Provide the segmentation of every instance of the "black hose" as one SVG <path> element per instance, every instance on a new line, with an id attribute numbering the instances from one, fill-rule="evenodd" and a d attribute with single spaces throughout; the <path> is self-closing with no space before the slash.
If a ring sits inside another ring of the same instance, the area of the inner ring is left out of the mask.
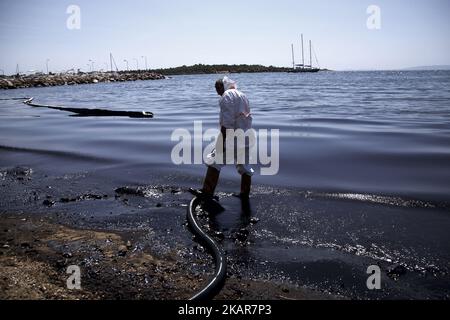
<path id="1" fill-rule="evenodd" d="M 223 286 L 226 278 L 227 266 L 226 258 L 216 241 L 204 231 L 203 231 L 195 217 L 195 209 L 199 201 L 198 197 L 194 197 L 188 206 L 187 215 L 188 224 L 194 234 L 198 236 L 198 240 L 204 243 L 206 247 L 214 257 L 215 265 L 215 274 L 204 288 L 189 299 L 190 300 L 205 300 L 214 298 L 215 295 L 219 293 Z"/>

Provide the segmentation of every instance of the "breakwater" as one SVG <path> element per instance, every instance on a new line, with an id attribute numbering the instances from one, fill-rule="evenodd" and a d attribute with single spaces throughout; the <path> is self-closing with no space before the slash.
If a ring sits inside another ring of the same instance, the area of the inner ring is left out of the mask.
<path id="1" fill-rule="evenodd" d="M 70 85 L 86 84 L 104 82 L 117 82 L 143 80 L 158 80 L 167 78 L 164 75 L 150 71 L 122 71 L 118 72 L 102 72 L 78 73 L 42 74 L 24 75 L 6 76 L 0 77 L 0 89 L 10 89 L 34 87 L 42 87 Z"/>

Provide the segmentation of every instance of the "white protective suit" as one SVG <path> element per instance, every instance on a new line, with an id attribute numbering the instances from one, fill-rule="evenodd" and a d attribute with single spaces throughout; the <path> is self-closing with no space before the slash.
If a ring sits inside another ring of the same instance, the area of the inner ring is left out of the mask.
<path id="1" fill-rule="evenodd" d="M 224 89 L 225 91 L 219 102 L 220 108 L 220 126 L 229 129 L 241 129 L 245 132 L 252 128 L 252 115 L 251 117 L 249 102 L 245 94 L 238 90 L 235 82 L 225 76 L 223 79 Z M 249 164 L 249 154 L 251 146 L 246 139 L 245 145 L 234 145 L 234 160 L 239 174 L 247 174 L 251 176 L 253 175 L 254 171 Z M 214 150 L 207 158 L 206 164 L 220 171 L 225 164 L 225 156 L 223 159 L 223 163 L 219 163 L 216 160 L 216 150 Z M 245 163 L 241 164 L 237 164 L 237 155 L 243 152 L 245 152 Z"/>

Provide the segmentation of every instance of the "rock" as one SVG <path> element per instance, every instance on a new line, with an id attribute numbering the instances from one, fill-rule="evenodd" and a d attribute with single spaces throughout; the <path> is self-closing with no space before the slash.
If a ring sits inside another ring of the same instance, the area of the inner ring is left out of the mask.
<path id="1" fill-rule="evenodd" d="M 118 255 L 121 256 L 125 256 L 127 254 L 128 250 L 126 246 L 124 245 L 120 245 L 118 248 Z"/>
<path id="2" fill-rule="evenodd" d="M 214 237 L 215 237 L 221 241 L 225 238 L 224 234 L 222 233 L 224 232 L 216 231 L 214 233 Z"/>
<path id="3" fill-rule="evenodd" d="M 253 224 L 255 224 L 259 222 L 261 220 L 259 218 L 253 217 L 250 219 L 250 223 Z"/>
<path id="4" fill-rule="evenodd" d="M 193 249 L 198 251 L 201 252 L 205 252 L 205 248 L 203 246 L 199 245 L 195 245 L 194 244 Z"/>
<path id="5" fill-rule="evenodd" d="M 100 195 L 90 194 L 85 194 L 80 196 L 79 195 L 78 200 L 99 200 L 103 198 L 104 197 Z"/>
<path id="6" fill-rule="evenodd" d="M 43 201 L 43 205 L 45 205 L 49 207 L 53 206 L 55 203 L 55 201 L 47 199 Z"/>
<path id="7" fill-rule="evenodd" d="M 60 259 L 56 261 L 56 266 L 58 269 L 62 269 L 64 268 L 66 264 L 65 260 Z"/>
<path id="8" fill-rule="evenodd" d="M 243 243 L 246 242 L 249 234 L 249 231 L 247 229 L 243 228 L 236 232 L 234 236 L 236 240 Z"/>
<path id="9" fill-rule="evenodd" d="M 31 246 L 28 242 L 24 242 L 19 245 L 23 248 L 31 248 Z"/>
<path id="10" fill-rule="evenodd" d="M 122 187 L 115 189 L 115 192 L 120 195 L 129 195 L 144 196 L 144 192 L 142 188 L 143 187 L 132 187 L 124 186 L 126 187 Z"/>
<path id="11" fill-rule="evenodd" d="M 126 244 L 126 248 L 129 249 L 133 248 L 132 247 L 132 245 L 130 241 L 128 240 Z"/>
<path id="12" fill-rule="evenodd" d="M 16 87 L 10 80 L 6 79 L 2 79 L 1 86 L 1 88 L 6 89 L 14 89 Z"/>
<path id="13" fill-rule="evenodd" d="M 8 169 L 6 173 L 7 173 L 7 175 L 13 176 L 17 178 L 29 177 L 32 175 L 33 171 L 31 168 L 26 167 L 22 167 L 18 166 L 11 169 Z"/>
<path id="14" fill-rule="evenodd" d="M 62 254 L 64 258 L 72 258 L 73 256 L 71 252 L 65 252 Z"/>
<path id="15" fill-rule="evenodd" d="M 433 265 L 429 265 L 425 267 L 425 271 L 434 274 L 432 275 L 436 275 L 440 273 L 441 273 L 441 271 L 437 266 Z"/>
<path id="16" fill-rule="evenodd" d="M 387 272 L 387 275 L 392 278 L 397 278 L 407 273 L 408 269 L 404 266 L 399 264 L 390 267 Z"/>

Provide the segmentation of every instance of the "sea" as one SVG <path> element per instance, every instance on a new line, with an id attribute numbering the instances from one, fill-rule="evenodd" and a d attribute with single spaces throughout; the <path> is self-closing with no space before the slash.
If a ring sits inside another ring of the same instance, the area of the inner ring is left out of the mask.
<path id="1" fill-rule="evenodd" d="M 247 273 L 275 275 L 280 279 L 352 298 L 423 298 L 450 299 L 450 71 L 332 71 L 316 73 L 261 73 L 228 75 L 249 98 L 255 131 L 279 129 L 279 171 L 274 175 L 262 175 L 257 163 L 253 180 L 252 215 L 258 218 L 245 249 L 231 241 L 223 243 L 228 252 Z M 203 131 L 219 128 L 219 106 L 214 84 L 221 75 L 174 75 L 164 80 L 90 84 L 86 85 L 0 90 L 0 167 L 26 166 L 53 176 L 88 172 L 109 186 L 153 184 L 156 176 L 174 185 L 200 187 L 206 168 L 203 164 L 175 164 L 171 155 L 176 142 L 171 135 L 176 129 L 185 129 L 194 136 L 194 124 L 201 122 Z M 222 170 L 218 191 L 222 193 L 226 210 L 215 222 L 215 228 L 226 232 L 239 226 L 236 212 L 239 208 L 228 195 L 239 190 L 239 177 L 232 165 Z M 33 97 L 35 103 L 46 105 L 126 111 L 148 111 L 154 114 L 153 118 L 82 116 L 70 112 L 22 104 L 22 98 Z M 367 288 L 367 268 L 377 264 L 382 270 L 381 290 Z"/>

